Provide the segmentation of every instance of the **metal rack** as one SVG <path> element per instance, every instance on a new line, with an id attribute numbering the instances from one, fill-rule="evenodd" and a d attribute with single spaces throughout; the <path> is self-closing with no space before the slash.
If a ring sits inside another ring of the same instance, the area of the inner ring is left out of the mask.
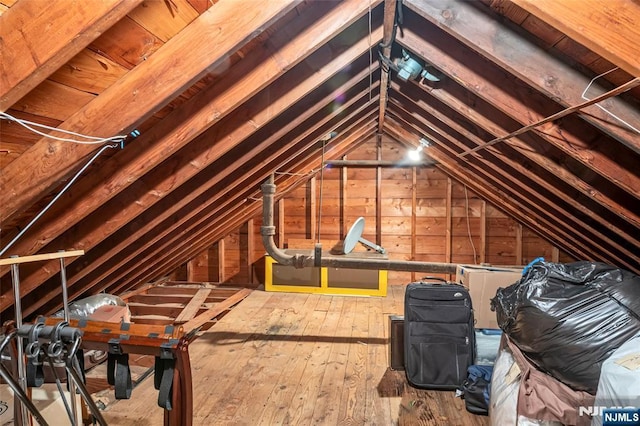
<path id="1" fill-rule="evenodd" d="M 156 357 L 154 384 L 159 391 L 158 405 L 164 409 L 164 425 L 187 426 L 192 425 L 192 381 L 188 346 L 195 336 L 191 333 L 185 333 L 182 326 L 164 326 L 124 323 L 112 323 L 70 318 L 64 258 L 83 255 L 85 251 L 79 250 L 0 259 L 0 265 L 11 265 L 15 310 L 15 322 L 4 325 L 4 338 L 0 344 L 0 353 L 7 348 L 12 349 L 16 359 L 13 373 L 0 363 L 0 375 L 14 392 L 14 423 L 19 426 L 32 424 L 32 419 L 43 426 L 48 424 L 30 398 L 28 388 L 40 386 L 43 381 L 37 370 L 47 361 L 55 372 L 54 364 L 64 365 L 72 403 L 67 403 L 58 376 L 56 381 L 71 424 L 75 426 L 78 412 L 75 396 L 78 391 L 93 416 L 94 422 L 101 425 L 107 424 L 84 384 L 84 371 L 80 368 L 81 348 L 102 350 L 108 353 L 108 382 L 115 387 L 116 399 L 128 399 L 131 395 L 131 378 L 128 361 L 129 353 L 151 355 Z M 18 264 L 42 261 L 59 258 L 64 318 L 40 317 L 33 324 L 23 324 Z"/>
<path id="2" fill-rule="evenodd" d="M 14 392 L 14 423 L 19 426 L 31 424 L 31 419 L 42 425 L 48 424 L 29 396 L 28 388 L 41 386 L 43 382 L 40 374 L 44 361 L 48 362 L 55 373 L 54 365 L 64 365 L 67 376 L 70 398 L 70 405 L 65 397 L 60 378 L 56 376 L 56 383 L 67 412 L 71 424 L 75 426 L 79 408 L 75 396 L 78 391 L 90 410 L 96 422 L 101 425 L 107 424 L 92 399 L 84 383 L 77 359 L 82 340 L 83 333 L 80 329 L 69 326 L 69 315 L 66 272 L 64 258 L 82 256 L 84 251 L 76 250 L 21 257 L 15 256 L 0 260 L 0 265 L 10 265 L 14 299 L 15 322 L 4 327 L 5 335 L 0 346 L 0 353 L 11 347 L 16 357 L 15 369 L 13 373 L 0 363 L 0 375 Z M 46 326 L 42 320 L 32 324 L 23 324 L 20 290 L 19 264 L 42 261 L 59 259 L 63 302 L 64 320 L 54 326 Z"/>

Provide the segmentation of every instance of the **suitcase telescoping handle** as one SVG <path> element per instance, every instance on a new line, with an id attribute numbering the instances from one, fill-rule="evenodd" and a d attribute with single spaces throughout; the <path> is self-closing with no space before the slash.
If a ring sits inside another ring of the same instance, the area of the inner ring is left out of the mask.
<path id="1" fill-rule="evenodd" d="M 428 280 L 441 281 L 442 283 L 449 284 L 450 282 L 443 278 L 439 277 L 430 276 L 426 276 L 426 277 L 421 278 L 421 281 Z"/>

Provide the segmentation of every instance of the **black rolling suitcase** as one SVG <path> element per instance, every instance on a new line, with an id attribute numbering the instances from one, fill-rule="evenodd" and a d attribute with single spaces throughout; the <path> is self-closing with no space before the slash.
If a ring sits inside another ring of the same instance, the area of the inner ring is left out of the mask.
<path id="1" fill-rule="evenodd" d="M 460 285 L 436 278 L 424 278 L 423 281 L 408 284 L 405 295 L 404 332 L 405 366 L 407 379 L 412 386 L 426 389 L 447 390 L 454 390 L 460 387 L 467 377 L 467 368 L 475 362 L 475 343 L 474 320 L 471 300 L 467 289 Z"/>

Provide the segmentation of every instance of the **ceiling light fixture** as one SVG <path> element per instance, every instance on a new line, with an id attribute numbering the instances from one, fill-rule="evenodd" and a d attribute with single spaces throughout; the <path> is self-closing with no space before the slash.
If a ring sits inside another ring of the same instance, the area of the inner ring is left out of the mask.
<path id="1" fill-rule="evenodd" d="M 413 149 L 408 152 L 408 156 L 411 161 L 415 162 L 419 162 L 421 159 L 421 153 L 423 149 L 428 147 L 430 146 L 430 142 L 426 139 L 424 137 L 419 140 L 420 145 L 414 149 Z"/>

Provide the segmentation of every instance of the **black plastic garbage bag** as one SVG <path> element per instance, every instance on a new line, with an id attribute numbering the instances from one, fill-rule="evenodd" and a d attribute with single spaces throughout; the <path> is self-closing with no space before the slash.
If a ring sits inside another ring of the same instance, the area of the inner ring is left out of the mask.
<path id="1" fill-rule="evenodd" d="M 640 277 L 629 271 L 602 263 L 584 261 L 564 264 L 539 261 L 528 268 L 520 281 L 506 288 L 499 289 L 492 303 L 500 327 L 536 366 L 577 390 L 582 390 L 595 394 L 602 364 L 615 350 L 640 331 Z"/>

